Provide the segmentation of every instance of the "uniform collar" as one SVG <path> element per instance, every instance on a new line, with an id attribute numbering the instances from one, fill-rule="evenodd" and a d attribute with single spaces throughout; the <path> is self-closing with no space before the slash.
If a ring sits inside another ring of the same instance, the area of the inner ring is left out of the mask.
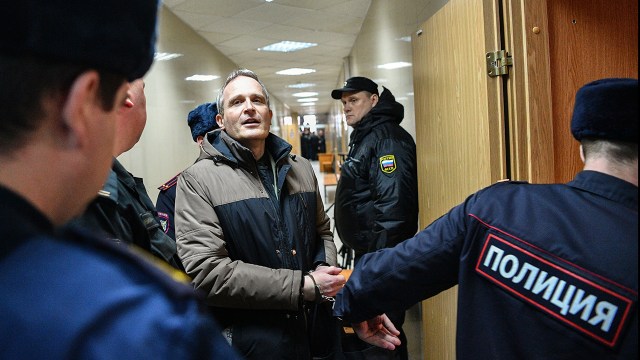
<path id="1" fill-rule="evenodd" d="M 54 231 L 54 227 L 50 220 L 23 197 L 16 193 L 0 185 L 0 234 L 2 234 L 2 241 L 0 241 L 0 257 L 19 245 L 29 238 L 44 234 L 53 235 Z"/>
<path id="2" fill-rule="evenodd" d="M 569 182 L 568 185 L 606 198 L 621 204 L 632 209 L 638 210 L 638 187 L 628 182 L 616 177 L 595 171 L 586 170 L 578 173 L 573 181 Z"/>

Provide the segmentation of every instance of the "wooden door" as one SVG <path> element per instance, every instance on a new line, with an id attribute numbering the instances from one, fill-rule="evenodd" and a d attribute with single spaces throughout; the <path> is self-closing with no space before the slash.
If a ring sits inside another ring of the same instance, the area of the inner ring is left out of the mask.
<path id="1" fill-rule="evenodd" d="M 418 171 L 419 183 L 420 223 L 422 228 L 462 201 L 468 195 L 505 177 L 505 158 L 503 116 L 502 79 L 487 77 L 485 52 L 499 50 L 498 13 L 497 0 L 452 0 L 421 26 L 421 34 L 413 37 L 413 57 Z M 456 298 L 457 287 L 423 302 L 423 353 L 425 359 L 455 359 Z"/>
<path id="2" fill-rule="evenodd" d="M 573 138 L 569 130 L 575 94 L 580 87 L 590 81 L 606 77 L 638 77 L 638 0 L 619 0 L 614 3 L 598 0 L 504 0 L 504 9 L 505 49 L 513 55 L 514 61 L 507 84 L 508 114 L 509 174 L 512 179 L 525 180 L 536 183 L 561 183 L 569 181 L 583 167 L 579 155 L 579 144 Z"/>

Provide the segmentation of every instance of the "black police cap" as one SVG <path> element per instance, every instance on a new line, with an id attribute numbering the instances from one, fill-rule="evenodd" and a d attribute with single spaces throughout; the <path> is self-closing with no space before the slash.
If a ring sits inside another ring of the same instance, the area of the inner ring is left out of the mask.
<path id="1" fill-rule="evenodd" d="M 366 91 L 374 94 L 378 94 L 378 85 L 371 80 L 365 77 L 352 77 L 347 80 L 344 84 L 343 88 L 333 90 L 331 94 L 333 99 L 341 99 L 343 92 L 351 92 Z"/>
<path id="2" fill-rule="evenodd" d="M 7 56 L 27 56 L 77 64 L 122 75 L 131 80 L 142 77 L 151 66 L 155 52 L 158 0 L 19 0 L 17 1 L 3 1 L 0 6 L 0 54 Z"/>

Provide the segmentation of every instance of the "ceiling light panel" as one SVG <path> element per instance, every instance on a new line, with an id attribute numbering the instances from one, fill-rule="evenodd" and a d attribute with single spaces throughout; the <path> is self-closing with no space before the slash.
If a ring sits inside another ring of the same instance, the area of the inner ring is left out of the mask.
<path id="1" fill-rule="evenodd" d="M 261 51 L 286 52 L 284 53 L 291 52 L 301 50 L 306 48 L 313 47 L 319 45 L 316 43 L 301 42 L 289 41 L 282 41 L 277 43 L 276 43 L 263 47 L 257 49 Z"/>
<path id="2" fill-rule="evenodd" d="M 177 58 L 183 56 L 183 54 L 175 53 L 160 52 L 156 52 L 154 55 L 154 60 L 157 61 L 165 61 Z"/>
<path id="3" fill-rule="evenodd" d="M 288 88 L 293 88 L 300 89 L 305 88 L 312 87 L 316 85 L 315 83 L 296 83 L 298 84 L 294 84 L 288 85 Z"/>
<path id="4" fill-rule="evenodd" d="M 185 79 L 185 80 L 190 81 L 211 81 L 220 78 L 219 76 L 211 75 L 207 75 L 195 74 L 186 78 Z"/>
<path id="5" fill-rule="evenodd" d="M 283 75 L 302 75 L 306 74 L 313 73 L 317 70 L 313 69 L 293 68 L 289 68 L 291 69 L 288 69 L 276 72 L 276 74 Z"/>

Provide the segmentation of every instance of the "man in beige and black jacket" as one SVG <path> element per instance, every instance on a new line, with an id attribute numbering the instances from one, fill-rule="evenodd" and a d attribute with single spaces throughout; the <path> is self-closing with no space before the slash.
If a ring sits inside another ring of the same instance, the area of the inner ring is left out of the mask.
<path id="1" fill-rule="evenodd" d="M 311 165 L 306 159 L 290 154 L 291 145 L 269 132 L 272 114 L 266 89 L 253 72 L 239 69 L 229 76 L 219 94 L 217 122 L 222 129 L 208 134 L 202 145 L 199 161 L 183 172 L 179 179 L 176 200 L 176 233 L 179 255 L 195 286 L 206 293 L 207 299 L 233 346 L 248 359 L 311 359 L 313 347 L 323 350 L 322 356 L 330 355 L 331 344 L 315 345 L 319 336 L 307 327 L 306 308 L 336 294 L 346 281 L 336 264 L 336 248 Z"/>

